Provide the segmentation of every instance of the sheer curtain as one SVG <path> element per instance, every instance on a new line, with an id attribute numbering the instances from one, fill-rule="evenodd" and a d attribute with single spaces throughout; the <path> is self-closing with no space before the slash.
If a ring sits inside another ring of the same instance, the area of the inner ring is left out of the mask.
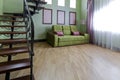
<path id="1" fill-rule="evenodd" d="M 100 46 L 112 49 L 115 49 L 120 50 L 120 0 L 94 0 L 94 8 L 93 23 L 93 29 L 94 39 L 93 39 L 95 44 L 100 45 Z"/>

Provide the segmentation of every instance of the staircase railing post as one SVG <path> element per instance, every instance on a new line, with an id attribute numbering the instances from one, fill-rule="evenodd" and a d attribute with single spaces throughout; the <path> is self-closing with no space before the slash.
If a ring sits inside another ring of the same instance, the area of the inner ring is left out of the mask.
<path id="1" fill-rule="evenodd" d="M 27 17 L 26 27 L 27 25 L 26 30 L 28 32 L 26 36 L 27 40 L 28 48 L 29 46 L 30 60 L 30 65 L 31 63 L 30 68 L 30 80 L 33 80 L 33 58 L 34 52 L 33 48 L 34 44 L 33 46 L 34 36 L 34 24 L 32 18 L 32 17 L 28 8 L 27 2 L 28 1 L 24 0 L 24 14 L 26 19 Z M 29 39 L 30 36 L 30 41 Z M 30 30 L 29 31 L 29 29 L 30 29 Z"/>
<path id="2" fill-rule="evenodd" d="M 5 80 L 10 80 L 10 72 L 7 72 L 5 78 Z M 12 56 L 10 54 L 8 57 L 8 62 L 12 60 Z M 10 39 L 13 39 L 13 34 L 10 34 Z M 11 27 L 11 32 L 15 31 L 14 30 L 14 27 Z M 11 44 L 10 43 L 9 48 L 12 48 L 14 46 Z M 14 26 L 14 22 L 12 22 L 12 26 Z M 12 18 L 12 20 L 15 20 L 15 18 Z"/>

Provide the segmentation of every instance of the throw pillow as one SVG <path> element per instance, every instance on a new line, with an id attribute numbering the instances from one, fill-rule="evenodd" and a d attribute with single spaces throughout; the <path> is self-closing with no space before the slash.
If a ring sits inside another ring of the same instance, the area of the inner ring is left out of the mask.
<path id="1" fill-rule="evenodd" d="M 73 32 L 71 33 L 76 36 L 80 35 L 80 32 L 78 31 Z"/>
<path id="2" fill-rule="evenodd" d="M 62 31 L 57 31 L 59 32 L 54 32 L 59 36 L 63 36 L 64 35 Z"/>

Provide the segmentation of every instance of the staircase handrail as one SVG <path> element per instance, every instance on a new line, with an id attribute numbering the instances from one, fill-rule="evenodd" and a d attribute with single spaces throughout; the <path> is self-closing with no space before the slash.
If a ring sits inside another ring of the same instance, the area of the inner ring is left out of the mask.
<path id="1" fill-rule="evenodd" d="M 27 25 L 26 30 L 28 33 L 27 32 L 28 35 L 26 37 L 28 41 L 29 50 L 32 55 L 34 55 L 33 45 L 34 46 L 33 44 L 34 40 L 34 24 L 31 13 L 30 12 L 27 1 L 25 0 L 24 1 L 24 14 L 26 21 L 26 27 Z M 30 38 L 29 39 L 29 37 L 30 37 Z"/>

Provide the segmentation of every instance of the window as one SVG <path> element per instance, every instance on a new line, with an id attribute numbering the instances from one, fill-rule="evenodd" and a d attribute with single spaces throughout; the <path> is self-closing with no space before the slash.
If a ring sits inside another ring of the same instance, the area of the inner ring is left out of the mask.
<path id="1" fill-rule="evenodd" d="M 119 28 L 120 24 L 119 20 L 120 18 L 120 9 L 119 11 L 120 5 L 120 1 L 118 0 L 115 0 L 111 1 L 108 5 L 104 6 L 99 10 L 96 10 L 94 14 L 94 26 L 97 31 L 103 30 L 102 31 L 110 32 L 119 33 L 120 35 L 120 26 Z"/>
<path id="2" fill-rule="evenodd" d="M 52 4 L 52 0 L 46 0 L 44 1 L 48 3 L 46 4 Z"/>
<path id="3" fill-rule="evenodd" d="M 76 12 L 69 12 L 69 24 L 72 25 L 76 25 Z"/>
<path id="4" fill-rule="evenodd" d="M 58 6 L 65 6 L 65 0 L 58 0 Z"/>
<path id="5" fill-rule="evenodd" d="M 76 0 L 70 0 L 70 8 L 76 8 Z"/>

